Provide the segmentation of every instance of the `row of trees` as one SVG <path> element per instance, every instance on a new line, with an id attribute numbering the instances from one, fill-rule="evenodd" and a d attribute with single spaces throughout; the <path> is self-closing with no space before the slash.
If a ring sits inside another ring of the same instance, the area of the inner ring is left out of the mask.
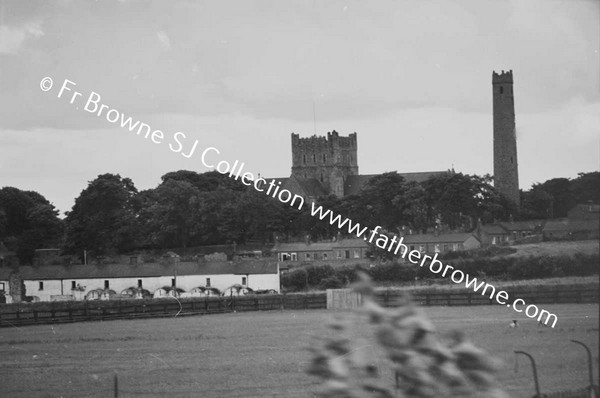
<path id="1" fill-rule="evenodd" d="M 0 241 L 10 250 L 16 251 L 22 264 L 31 262 L 34 249 L 44 247 L 61 247 L 68 253 L 81 253 L 87 249 L 95 254 L 124 253 L 140 249 L 162 249 L 234 242 L 243 243 L 250 241 L 270 242 L 275 234 L 289 239 L 310 235 L 312 239 L 331 238 L 338 233 L 337 228 L 310 215 L 310 205 L 299 211 L 217 172 L 198 173 L 184 170 L 165 174 L 156 188 L 138 192 L 132 180 L 113 174 L 100 175 L 83 190 L 64 220 L 59 219 L 57 210 L 40 194 L 9 187 L 0 189 Z M 393 233 L 402 228 L 423 231 L 442 225 L 454 230 L 471 231 L 479 219 L 484 223 L 513 218 L 541 218 L 564 216 L 571 205 L 597 199 L 600 173 L 583 173 L 565 185 L 561 178 L 534 185 L 531 191 L 523 193 L 521 212 L 491 185 L 491 177 L 449 172 L 420 183 L 408 182 L 395 172 L 374 176 L 359 194 L 342 198 L 331 196 L 319 198 L 318 203 L 369 228 L 378 225 Z"/>

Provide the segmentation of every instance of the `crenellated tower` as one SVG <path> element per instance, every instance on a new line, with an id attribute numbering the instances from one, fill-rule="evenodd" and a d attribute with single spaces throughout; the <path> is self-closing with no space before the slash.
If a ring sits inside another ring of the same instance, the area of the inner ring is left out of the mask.
<path id="1" fill-rule="evenodd" d="M 316 136 L 301 139 L 298 134 L 292 133 L 292 177 L 302 180 L 315 179 L 319 181 L 328 193 L 340 197 L 344 196 L 344 185 L 346 177 L 350 175 L 358 175 L 357 150 L 357 134 L 353 133 L 346 137 L 340 136 L 335 130 L 328 133 L 326 137 Z"/>
<path id="2" fill-rule="evenodd" d="M 518 172 L 516 131 L 513 86 L 513 77 L 512 70 L 507 72 L 503 71 L 499 74 L 494 71 L 492 76 L 493 94 L 493 138 L 494 160 L 494 186 L 507 197 L 519 206 L 520 202 Z"/>

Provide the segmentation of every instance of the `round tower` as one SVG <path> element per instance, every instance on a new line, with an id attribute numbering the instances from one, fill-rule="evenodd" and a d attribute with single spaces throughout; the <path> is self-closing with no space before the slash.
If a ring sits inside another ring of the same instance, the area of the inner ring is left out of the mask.
<path id="1" fill-rule="evenodd" d="M 519 206 L 520 202 L 518 175 L 516 132 L 514 100 L 513 89 L 513 77 L 512 70 L 507 72 L 503 71 L 499 74 L 494 71 L 492 76 L 493 94 L 493 137 L 494 159 L 494 186 L 503 194 Z"/>

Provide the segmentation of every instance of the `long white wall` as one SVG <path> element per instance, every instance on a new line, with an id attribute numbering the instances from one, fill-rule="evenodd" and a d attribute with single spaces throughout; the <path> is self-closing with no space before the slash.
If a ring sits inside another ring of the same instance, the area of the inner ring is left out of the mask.
<path id="1" fill-rule="evenodd" d="M 120 293 L 128 287 L 138 287 L 138 280 L 142 280 L 142 287 L 152 293 L 163 286 L 172 286 L 172 279 L 176 278 L 176 287 L 189 291 L 196 287 L 207 285 L 207 278 L 210 278 L 210 286 L 222 291 L 235 284 L 242 284 L 242 278 L 246 277 L 246 286 L 254 290 L 272 289 L 280 292 L 279 274 L 263 274 L 237 275 L 225 274 L 223 275 L 195 275 L 129 278 L 78 279 L 50 280 L 25 280 L 26 296 L 37 296 L 41 301 L 51 301 L 51 296 L 58 295 L 74 295 L 77 300 L 82 300 L 88 292 L 92 290 L 105 288 L 105 281 L 108 281 L 108 288 Z M 82 291 L 71 291 L 73 283 L 86 288 Z M 43 285 L 43 290 L 38 289 L 41 281 Z"/>

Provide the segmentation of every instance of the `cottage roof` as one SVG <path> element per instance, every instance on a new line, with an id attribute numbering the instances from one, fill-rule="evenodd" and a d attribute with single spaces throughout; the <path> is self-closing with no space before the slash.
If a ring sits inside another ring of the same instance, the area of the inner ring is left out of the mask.
<path id="1" fill-rule="evenodd" d="M 509 232 L 508 231 L 498 224 L 485 224 L 487 225 L 483 225 L 480 227 L 481 231 L 487 234 L 506 234 Z"/>
<path id="2" fill-rule="evenodd" d="M 331 251 L 333 246 L 334 242 L 316 242 L 312 243 L 300 242 L 294 242 L 286 243 L 278 242 L 273 246 L 272 252 L 303 252 L 326 251 Z"/>
<path id="3" fill-rule="evenodd" d="M 502 222 L 499 223 L 504 229 L 510 232 L 515 231 L 527 231 L 531 230 L 532 231 L 537 228 L 541 228 L 544 224 L 544 220 L 532 220 L 528 221 Z"/>
<path id="4" fill-rule="evenodd" d="M 355 239 L 343 239 L 332 243 L 332 247 L 333 249 L 344 248 L 369 248 L 369 244 L 363 239 L 357 238 Z"/>
<path id="5" fill-rule="evenodd" d="M 404 238 L 404 243 L 462 243 L 471 237 L 476 237 L 470 233 L 448 233 L 439 235 L 429 234 L 405 235 Z"/>
<path id="6" fill-rule="evenodd" d="M 169 264 L 157 263 L 147 263 L 131 265 L 127 264 L 87 265 L 53 266 L 42 266 L 38 267 L 26 266 L 21 267 L 19 271 L 22 278 L 27 280 L 50 279 L 84 279 L 107 278 L 126 278 L 172 276 L 199 275 L 248 274 L 274 274 L 278 272 L 276 262 L 256 261 L 228 262 L 221 262 L 200 263 L 192 262 L 181 262 Z"/>

